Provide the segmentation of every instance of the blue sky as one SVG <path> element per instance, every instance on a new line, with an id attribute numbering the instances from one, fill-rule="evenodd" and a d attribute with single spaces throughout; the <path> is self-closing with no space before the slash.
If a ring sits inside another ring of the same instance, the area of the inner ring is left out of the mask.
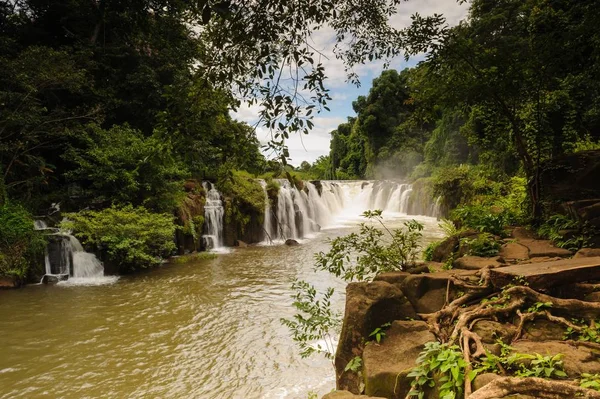
<path id="1" fill-rule="evenodd" d="M 312 131 L 307 135 L 294 135 L 287 142 L 291 159 L 289 163 L 296 166 L 305 160 L 311 163 L 315 161 L 318 157 L 329 153 L 330 132 L 336 128 L 339 124 L 345 122 L 348 116 L 355 116 L 351 103 L 359 96 L 368 94 L 373 79 L 380 75 L 383 69 L 381 61 L 358 66 L 355 70 L 358 74 L 362 85 L 358 87 L 346 82 L 346 75 L 342 62 L 336 59 L 332 52 L 334 41 L 334 36 L 331 30 L 326 28 L 315 32 L 312 39 L 325 56 L 322 60 L 325 67 L 325 72 L 328 77 L 327 83 L 332 99 L 328 105 L 331 111 L 319 114 L 313 121 L 315 125 Z M 397 28 L 402 28 L 410 25 L 410 16 L 417 12 L 422 15 L 443 14 L 450 25 L 455 25 L 467 15 L 468 4 L 459 5 L 457 0 L 412 0 L 401 4 L 398 8 L 398 14 L 392 18 L 391 23 Z M 252 124 L 256 122 L 257 108 L 242 106 L 238 111 L 232 114 L 233 118 Z M 400 58 L 394 60 L 390 67 L 399 70 L 413 66 L 421 59 L 418 57 L 407 62 Z M 270 139 L 269 133 L 259 127 L 256 132 L 259 139 L 263 144 Z"/>

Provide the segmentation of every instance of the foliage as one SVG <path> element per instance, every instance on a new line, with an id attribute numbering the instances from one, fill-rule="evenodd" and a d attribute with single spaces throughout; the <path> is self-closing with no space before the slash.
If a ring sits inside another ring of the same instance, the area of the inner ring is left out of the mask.
<path id="1" fill-rule="evenodd" d="M 520 377 L 559 378 L 566 378 L 567 376 L 563 369 L 562 354 L 550 355 L 544 356 L 540 354 L 527 354 L 515 352 L 513 348 L 499 340 L 497 341 L 501 348 L 501 353 L 499 356 L 486 351 L 486 356 L 473 371 L 473 376 L 483 372 L 490 372 L 499 373 L 499 371 L 513 373 Z"/>
<path id="2" fill-rule="evenodd" d="M 433 254 L 436 249 L 440 244 L 439 240 L 434 242 L 430 242 L 423 252 L 423 260 L 428 261 L 432 261 L 433 257 Z"/>
<path id="3" fill-rule="evenodd" d="M 382 210 L 365 211 L 362 216 L 369 220 L 377 222 L 383 227 L 383 231 L 372 224 L 360 223 L 359 233 L 353 233 L 330 240 L 331 248 L 327 253 L 320 252 L 315 255 L 317 269 L 328 271 L 336 276 L 348 281 L 356 280 L 360 281 L 369 280 L 377 274 L 382 272 L 400 270 L 416 261 L 420 247 L 419 242 L 422 236 L 423 225 L 413 220 L 404 223 L 404 229 L 397 229 L 390 231 L 383 223 Z"/>
<path id="4" fill-rule="evenodd" d="M 448 219 L 442 218 L 439 224 L 438 225 L 442 230 L 444 232 L 444 236 L 447 238 L 459 234 L 462 230 L 457 228 L 454 222 Z"/>
<path id="5" fill-rule="evenodd" d="M 539 312 L 543 309 L 547 309 L 552 307 L 552 303 L 550 302 L 536 302 L 529 308 L 527 310 L 528 313 L 534 313 Z"/>
<path id="6" fill-rule="evenodd" d="M 217 254 L 210 252 L 201 252 L 195 253 L 174 257 L 169 261 L 176 264 L 184 264 L 197 262 L 199 261 L 215 259 L 217 256 Z"/>
<path id="7" fill-rule="evenodd" d="M 329 359 L 333 359 L 335 347 L 333 343 L 333 338 L 337 331 L 341 322 L 341 315 L 332 310 L 331 299 L 334 293 L 334 288 L 328 288 L 325 293 L 319 295 L 315 287 L 307 282 L 299 280 L 294 280 L 291 287 L 296 293 L 291 297 L 294 299 L 293 305 L 299 313 L 295 314 L 293 319 L 281 319 L 281 322 L 290 329 L 293 339 L 298 345 L 300 349 L 300 355 L 304 358 L 316 353 L 321 353 Z"/>
<path id="8" fill-rule="evenodd" d="M 61 223 L 61 228 L 72 230 L 74 235 L 78 237 L 84 245 L 90 246 L 101 252 L 106 254 L 108 260 L 118 266 L 121 272 L 126 272 L 156 266 L 162 262 L 162 258 L 169 256 L 175 249 L 173 238 L 176 228 L 171 214 L 161 213 L 153 213 L 142 207 L 135 207 L 127 205 L 122 207 L 116 206 L 97 211 L 89 210 L 65 215 L 66 220 Z"/>
<path id="9" fill-rule="evenodd" d="M 465 245 L 468 249 L 468 255 L 484 257 L 492 257 L 497 255 L 501 247 L 500 243 L 496 241 L 492 235 L 488 233 L 482 233 L 473 238 L 468 238 L 466 237 L 461 239 L 461 244 Z"/>
<path id="10" fill-rule="evenodd" d="M 355 357 L 351 359 L 345 367 L 344 370 L 345 372 L 350 371 L 357 372 L 361 370 L 362 366 L 362 358 L 359 356 L 355 356 Z"/>
<path id="11" fill-rule="evenodd" d="M 600 375 L 596 374 L 582 373 L 580 378 L 579 385 L 584 388 L 591 389 L 598 391 L 600 391 Z"/>
<path id="12" fill-rule="evenodd" d="M 386 323 L 378 327 L 369 334 L 369 337 L 374 337 L 375 341 L 379 344 L 386 335 L 385 331 L 391 326 L 391 323 Z"/>
<path id="13" fill-rule="evenodd" d="M 438 387 L 440 399 L 452 399 L 462 397 L 464 386 L 465 372 L 467 365 L 460 349 L 457 345 L 442 344 L 437 342 L 427 342 L 423 350 L 417 359 L 417 366 L 410 371 L 407 376 L 413 379 L 411 382 L 411 390 L 407 397 L 417 397 L 421 399 L 425 398 L 425 389 L 436 387 L 436 382 L 442 384 Z"/>
<path id="14" fill-rule="evenodd" d="M 7 202 L 0 206 L 0 276 L 8 276 L 14 278 L 21 283 L 27 278 L 29 273 L 33 271 L 38 272 L 42 270 L 36 270 L 36 266 L 42 265 L 43 256 L 45 249 L 46 241 L 41 232 L 34 230 L 34 222 L 30 213 L 21 205 L 10 202 Z"/>
<path id="15" fill-rule="evenodd" d="M 504 227 L 508 224 L 504 214 L 495 212 L 489 207 L 478 205 L 461 205 L 452 212 L 452 217 L 461 227 L 474 229 L 475 231 L 500 235 L 504 234 Z"/>
<path id="16" fill-rule="evenodd" d="M 600 321 L 594 321 L 589 325 L 585 325 L 583 320 L 573 320 L 574 323 L 581 325 L 581 329 L 579 332 L 571 327 L 567 327 L 564 335 L 564 339 L 575 339 L 579 341 L 598 343 L 600 343 Z"/>
<path id="17" fill-rule="evenodd" d="M 589 228 L 585 225 L 582 229 L 578 222 L 565 215 L 556 214 L 547 218 L 537 231 L 539 236 L 552 240 L 553 244 L 558 247 L 576 251 L 586 245 L 590 234 Z M 574 230 L 577 232 L 566 235 L 565 232 L 570 230 Z"/>

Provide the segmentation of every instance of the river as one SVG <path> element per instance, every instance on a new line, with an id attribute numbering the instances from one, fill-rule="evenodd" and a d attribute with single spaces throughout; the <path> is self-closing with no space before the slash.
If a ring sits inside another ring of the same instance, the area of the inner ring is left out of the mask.
<path id="1" fill-rule="evenodd" d="M 358 219 L 347 219 L 296 246 L 255 246 L 234 249 L 217 257 L 184 264 L 169 263 L 150 271 L 107 281 L 105 285 L 89 286 L 61 284 L 53 286 L 40 285 L 0 292 L 0 398 L 297 398 L 306 399 L 309 392 L 323 394 L 335 388 L 334 370 L 330 361 L 320 357 L 301 359 L 287 329 L 280 322 L 280 318 L 293 316 L 290 282 L 292 278 L 304 279 L 321 288 L 336 287 L 335 307 L 343 312 L 345 283 L 327 274 L 313 272 L 313 253 L 328 249 L 327 239 L 357 230 Z M 399 226 L 403 220 L 416 218 L 425 224 L 424 244 L 442 235 L 434 218 L 397 216 L 386 221 L 392 227 Z"/>

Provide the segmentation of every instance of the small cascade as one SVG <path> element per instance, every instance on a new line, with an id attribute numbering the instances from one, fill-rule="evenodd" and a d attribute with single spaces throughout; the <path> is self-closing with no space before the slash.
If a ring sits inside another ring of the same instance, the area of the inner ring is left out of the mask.
<path id="1" fill-rule="evenodd" d="M 47 237 L 48 243 L 45 253 L 45 274 L 41 282 L 51 282 L 53 283 L 61 281 L 68 284 L 89 285 L 93 285 L 104 284 L 116 281 L 117 277 L 104 277 L 104 264 L 92 253 L 86 252 L 77 238 L 71 234 L 59 231 L 59 229 L 48 227 L 45 222 L 39 220 L 34 223 L 35 230 L 43 230 L 48 232 Z"/>
<path id="2" fill-rule="evenodd" d="M 209 182 L 202 182 L 203 187 L 206 192 L 205 216 L 204 229 L 204 235 L 202 236 L 203 246 L 208 249 L 216 249 L 223 246 L 223 222 L 224 210 L 221 198 L 221 194 L 215 189 L 213 184 Z"/>

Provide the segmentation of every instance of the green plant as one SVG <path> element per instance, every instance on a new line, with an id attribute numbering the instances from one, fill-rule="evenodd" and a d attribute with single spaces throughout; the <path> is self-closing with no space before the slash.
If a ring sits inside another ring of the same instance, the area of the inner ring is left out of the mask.
<path id="1" fill-rule="evenodd" d="M 539 236 L 549 239 L 558 247 L 575 251 L 586 245 L 591 233 L 590 228 L 586 226 L 581 227 L 579 223 L 567 216 L 559 214 L 556 214 L 551 216 L 539 227 L 537 232 Z"/>
<path id="2" fill-rule="evenodd" d="M 162 259 L 170 255 L 176 249 L 173 239 L 176 228 L 172 214 L 163 213 L 153 213 L 142 207 L 127 206 L 121 207 L 115 206 L 97 211 L 84 211 L 66 214 L 66 220 L 61 223 L 61 228 L 71 230 L 85 245 L 94 247 L 101 252 L 105 252 L 109 260 L 117 265 L 121 272 L 126 272 L 156 266 L 161 263 Z"/>
<path id="3" fill-rule="evenodd" d="M 348 281 L 357 280 L 361 281 L 368 280 L 381 272 L 402 270 L 406 266 L 415 262 L 420 248 L 419 242 L 422 236 L 423 225 L 413 220 L 404 223 L 405 229 L 390 230 L 383 224 L 382 211 L 376 210 L 364 212 L 362 216 L 377 222 L 383 227 L 383 231 L 375 226 L 361 223 L 359 232 L 336 238 L 329 241 L 331 248 L 327 253 L 320 252 L 315 255 L 316 269 L 328 271 L 336 276 Z"/>
<path id="4" fill-rule="evenodd" d="M 457 252 L 452 252 L 448 257 L 442 266 L 442 269 L 445 270 L 452 270 L 453 268 L 453 264 L 456 259 L 458 255 Z"/>
<path id="5" fill-rule="evenodd" d="M 428 342 L 419 356 L 417 360 L 417 366 L 410 371 L 407 376 L 412 379 L 411 384 L 411 390 L 407 396 L 423 399 L 425 396 L 425 389 L 434 387 L 436 384 L 436 379 L 442 385 L 438 386 L 440 399 L 452 399 L 461 397 L 464 389 L 465 373 L 467 364 L 463 357 L 460 347 L 456 345 L 451 346 L 437 342 Z"/>
<path id="6" fill-rule="evenodd" d="M 492 235 L 488 233 L 482 233 L 475 237 L 471 239 L 467 238 L 461 238 L 461 243 L 468 247 L 468 255 L 478 256 L 485 257 L 492 257 L 497 255 L 501 247 L 500 243 L 496 241 Z"/>
<path id="7" fill-rule="evenodd" d="M 598 327 L 599 321 L 594 320 L 590 325 L 585 325 L 585 320 L 573 320 L 574 324 L 578 324 L 582 326 L 580 330 L 576 330 L 572 327 L 567 327 L 563 337 L 565 340 L 570 339 L 575 339 L 579 341 L 589 342 L 600 343 L 600 327 Z"/>
<path id="8" fill-rule="evenodd" d="M 369 334 L 369 337 L 374 337 L 375 341 L 378 343 L 380 343 L 382 339 L 386 336 L 385 330 L 387 330 L 391 325 L 391 323 L 386 323 L 378 327 Z"/>
<path id="9" fill-rule="evenodd" d="M 0 206 L 0 276 L 9 276 L 21 283 L 26 279 L 30 271 L 37 265 L 43 265 L 39 258 L 45 252 L 46 241 L 41 232 L 34 230 L 32 216 L 25 208 L 17 204 L 7 202 Z"/>
<path id="10" fill-rule="evenodd" d="M 356 356 L 350 360 L 347 364 L 344 369 L 345 372 L 350 371 L 357 372 L 361 370 L 362 366 L 362 359 L 360 356 Z"/>
<path id="11" fill-rule="evenodd" d="M 300 355 L 304 358 L 316 353 L 322 354 L 329 359 L 333 359 L 333 354 L 335 347 L 333 341 L 333 337 L 341 322 L 341 314 L 332 310 L 331 299 L 334 293 L 334 288 L 328 288 L 325 293 L 319 294 L 313 285 L 301 280 L 294 280 L 291 287 L 296 292 L 292 297 L 294 300 L 293 305 L 298 312 L 290 319 L 281 318 L 281 322 L 290 329 L 293 339 L 300 348 Z"/>
<path id="12" fill-rule="evenodd" d="M 198 261 L 214 259 L 217 258 L 217 254 L 210 252 L 200 252 L 194 253 L 188 255 L 184 255 L 171 258 L 170 262 L 177 264 L 181 264 L 190 263 Z"/>
<path id="13" fill-rule="evenodd" d="M 528 314 L 529 313 L 534 313 L 539 312 L 543 309 L 551 308 L 552 307 L 552 303 L 550 302 L 537 302 L 527 309 Z"/>
<path id="14" fill-rule="evenodd" d="M 423 252 L 423 260 L 428 261 L 432 261 L 434 253 L 436 249 L 440 244 L 439 240 L 434 242 L 431 242 L 425 249 Z"/>
<path id="15" fill-rule="evenodd" d="M 446 238 L 449 237 L 456 235 L 462 231 L 462 229 L 458 229 L 453 221 L 452 221 L 448 219 L 441 219 L 440 223 L 438 225 L 443 231 Z"/>
<path id="16" fill-rule="evenodd" d="M 494 209 L 490 206 L 478 205 L 461 205 L 452 211 L 451 215 L 453 220 L 456 220 L 461 227 L 474 229 L 479 232 L 495 234 L 496 235 L 504 235 L 504 227 L 508 224 L 507 215 L 500 211 Z"/>
<path id="17" fill-rule="evenodd" d="M 584 388 L 591 389 L 598 391 L 600 391 L 600 374 L 596 374 L 582 373 L 580 378 L 579 385 Z"/>

